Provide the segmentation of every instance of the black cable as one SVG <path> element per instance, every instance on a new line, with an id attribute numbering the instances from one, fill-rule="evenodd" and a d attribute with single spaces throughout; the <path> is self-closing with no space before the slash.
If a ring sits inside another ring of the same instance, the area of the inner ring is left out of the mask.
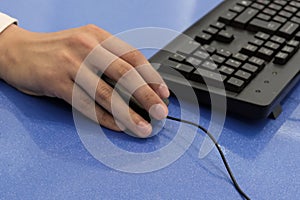
<path id="1" fill-rule="evenodd" d="M 207 130 L 203 127 L 195 123 L 191 122 L 181 119 L 176 118 L 169 116 L 167 116 L 167 120 L 168 119 L 175 121 L 181 122 L 192 125 L 197 127 L 207 134 L 211 140 L 212 140 L 216 147 L 220 155 L 228 173 L 236 189 L 242 197 L 243 197 L 247 200 L 251 200 L 250 199 L 245 192 L 241 189 L 234 176 L 231 170 L 223 152 L 220 146 L 212 134 Z"/>

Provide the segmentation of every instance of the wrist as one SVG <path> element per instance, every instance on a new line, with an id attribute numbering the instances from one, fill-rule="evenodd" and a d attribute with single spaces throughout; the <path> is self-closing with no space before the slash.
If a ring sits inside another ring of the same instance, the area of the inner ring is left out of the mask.
<path id="1" fill-rule="evenodd" d="M 4 79 L 5 81 L 5 75 L 9 66 L 13 64 L 15 59 L 13 54 L 14 48 L 13 49 L 14 43 L 15 43 L 17 38 L 16 37 L 17 32 L 21 29 L 17 25 L 13 24 L 9 26 L 0 33 L 0 47 L 1 45 L 0 52 L 0 79 Z"/>

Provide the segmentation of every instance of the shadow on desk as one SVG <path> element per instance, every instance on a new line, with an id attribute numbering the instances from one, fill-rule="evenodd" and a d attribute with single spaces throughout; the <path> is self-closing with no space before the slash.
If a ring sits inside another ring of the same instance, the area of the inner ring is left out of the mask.
<path id="1" fill-rule="evenodd" d="M 75 162 L 83 164 L 94 165 L 97 163 L 89 153 L 85 149 L 78 137 L 74 124 L 72 114 L 72 110 L 71 106 L 62 100 L 56 98 L 40 97 L 30 96 L 22 93 L 0 81 L 0 99 L 4 99 L 3 103 L 0 106 L 12 113 L 22 125 L 28 135 L 41 151 L 51 157 L 62 160 Z M 89 162 L 81 162 L 84 160 Z"/>

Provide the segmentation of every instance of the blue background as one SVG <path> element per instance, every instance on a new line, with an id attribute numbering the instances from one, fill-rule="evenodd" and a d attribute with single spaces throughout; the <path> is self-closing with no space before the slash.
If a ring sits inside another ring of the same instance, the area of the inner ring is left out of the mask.
<path id="1" fill-rule="evenodd" d="M 19 92 L 0 80 L 0 199 L 242 199 L 232 185 L 218 154 L 215 149 L 204 159 L 198 160 L 198 149 L 204 138 L 200 132 L 187 152 L 175 162 L 162 170 L 144 174 L 132 174 L 120 172 L 107 167 L 92 157 L 82 144 L 76 131 L 73 120 L 71 107 L 62 101 L 56 99 L 32 97 Z M 249 122 L 231 117 L 227 117 L 224 129 L 219 141 L 223 149 L 235 175 L 242 188 L 254 199 L 296 199 L 300 197 L 300 122 L 300 85 L 298 85 L 283 103 L 283 112 L 277 120 L 266 119 L 256 122 Z M 84 1 L 56 0 L 41 1 L 37 0 L 9 0 L 1 3 L 0 10 L 18 19 L 20 26 L 32 31 L 49 32 L 80 26 L 91 23 L 98 25 L 114 34 L 134 28 L 149 27 L 161 27 L 182 31 L 218 4 L 221 0 L 191 0 L 187 1 L 177 0 L 129 0 L 109 0 L 104 1 L 88 0 Z M 144 140 L 136 139 L 107 130 L 106 133 L 113 143 L 132 152 L 148 152 L 158 149 L 167 144 L 178 128 L 178 123 L 167 121 L 164 129 L 158 136 Z M 210 120 L 210 110 L 201 106 L 201 124 L 207 127 Z M 179 117 L 179 108 L 172 98 L 170 109 L 170 115 Z M 191 108 L 186 111 L 192 115 L 196 105 L 187 105 Z"/>

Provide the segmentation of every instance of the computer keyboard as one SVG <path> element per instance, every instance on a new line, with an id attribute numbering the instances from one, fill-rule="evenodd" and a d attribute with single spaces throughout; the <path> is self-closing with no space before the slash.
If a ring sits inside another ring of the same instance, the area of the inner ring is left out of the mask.
<path id="1" fill-rule="evenodd" d="M 287 94 L 299 80 L 300 62 L 299 52 L 300 42 L 300 0 L 225 0 L 209 13 L 183 32 L 192 39 L 183 39 L 179 36 L 157 53 L 150 59 L 150 63 L 159 63 L 158 71 L 168 84 L 183 88 L 192 86 L 198 96 L 199 103 L 210 104 L 210 94 L 223 95 L 217 92 L 221 85 L 225 87 L 228 111 L 250 118 L 257 119 L 265 118 L 271 115 L 276 118 L 281 112 L 280 103 Z M 175 70 L 181 74 L 171 73 Z M 188 80 L 188 84 L 184 81 L 182 79 Z M 215 87 L 215 91 L 210 89 Z"/>

